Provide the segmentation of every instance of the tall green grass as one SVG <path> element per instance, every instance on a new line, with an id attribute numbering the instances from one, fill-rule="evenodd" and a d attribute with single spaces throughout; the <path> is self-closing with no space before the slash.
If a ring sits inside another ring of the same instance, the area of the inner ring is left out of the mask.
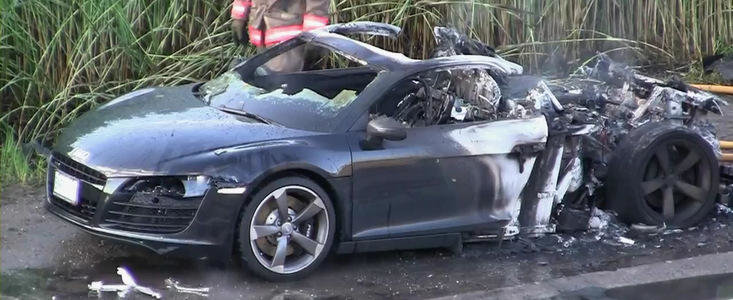
<path id="1" fill-rule="evenodd" d="M 453 26 L 499 48 L 507 56 L 537 67 L 547 55 L 557 55 L 569 60 L 584 58 L 594 54 L 596 50 L 611 51 L 633 50 L 628 55 L 646 55 L 663 62 L 698 59 L 703 55 L 717 52 L 717 48 L 733 44 L 733 2 L 724 0 L 508 0 L 483 1 L 439 0 L 382 0 L 378 1 L 360 0 L 337 1 L 335 21 L 363 20 L 384 21 L 403 27 L 407 34 L 402 41 L 384 43 L 415 57 L 427 57 L 433 45 L 432 34 L 429 29 L 436 24 Z"/>
<path id="2" fill-rule="evenodd" d="M 12 129 L 7 125 L 0 123 L 0 190 L 9 183 L 21 183 L 26 184 L 41 181 L 44 175 L 45 163 L 45 159 L 39 156 L 35 156 L 31 153 L 25 153 L 18 145 L 14 137 Z"/>
<path id="3" fill-rule="evenodd" d="M 22 141 L 52 138 L 59 128 L 83 112 L 118 95 L 144 86 L 173 84 L 209 78 L 219 73 L 239 50 L 230 43 L 228 27 L 228 12 L 220 0 L 175 1 L 63 0 L 0 0 L 0 69 L 1 121 L 12 124 Z"/>
<path id="4" fill-rule="evenodd" d="M 32 140 L 51 141 L 60 129 L 80 114 L 123 93 L 146 86 L 175 84 L 211 78 L 222 72 L 231 58 L 253 50 L 233 46 L 228 28 L 230 0 L 0 0 L 0 121 L 12 125 L 16 144 Z M 332 0 L 332 23 L 366 20 L 390 23 L 404 28 L 404 35 L 398 40 L 374 38 L 370 42 L 415 58 L 428 58 L 433 46 L 432 27 L 436 25 L 452 26 L 497 47 L 504 56 L 528 66 L 530 71 L 541 71 L 569 61 L 577 66 L 601 51 L 644 62 L 675 63 L 698 60 L 703 55 L 716 53 L 733 44 L 733 1 L 727 0 L 376 0 Z"/>

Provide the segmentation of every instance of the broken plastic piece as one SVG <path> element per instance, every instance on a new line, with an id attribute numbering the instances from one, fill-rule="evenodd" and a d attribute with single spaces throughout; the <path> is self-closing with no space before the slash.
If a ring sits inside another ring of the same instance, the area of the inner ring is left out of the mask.
<path id="1" fill-rule="evenodd" d="M 101 281 L 94 281 L 89 284 L 88 287 L 89 290 L 96 294 L 101 294 L 105 292 L 116 292 L 118 295 L 118 297 L 125 297 L 129 291 L 130 287 L 126 285 L 106 285 Z"/>
<path id="2" fill-rule="evenodd" d="M 148 287 L 139 286 L 130 272 L 124 267 L 117 267 L 117 274 L 121 276 L 123 284 L 106 285 L 101 281 L 96 281 L 92 282 L 88 285 L 88 289 L 93 292 L 99 294 L 106 292 L 116 292 L 119 297 L 125 297 L 126 294 L 131 291 L 135 291 L 149 296 L 158 299 L 162 298 L 161 294 Z"/>
<path id="3" fill-rule="evenodd" d="M 628 245 L 634 245 L 635 243 L 635 241 L 631 239 L 621 236 L 620 235 L 617 239 L 620 243 Z"/>
<path id="4" fill-rule="evenodd" d="M 666 225 L 664 224 L 661 226 L 650 225 L 642 224 L 632 224 L 630 228 L 631 228 L 631 230 L 636 232 L 648 234 L 654 234 L 662 232 L 666 229 Z"/>
<path id="5" fill-rule="evenodd" d="M 611 219 L 610 215 L 604 211 L 594 207 L 591 212 L 591 216 L 588 224 L 589 228 L 597 230 L 603 230 L 607 228 L 609 223 Z"/>
<path id="6" fill-rule="evenodd" d="M 171 278 L 167 278 L 164 282 L 167 288 L 172 289 L 180 293 L 194 294 L 205 297 L 209 297 L 210 287 L 200 287 L 196 288 L 188 287 L 181 286 L 179 282 Z"/>

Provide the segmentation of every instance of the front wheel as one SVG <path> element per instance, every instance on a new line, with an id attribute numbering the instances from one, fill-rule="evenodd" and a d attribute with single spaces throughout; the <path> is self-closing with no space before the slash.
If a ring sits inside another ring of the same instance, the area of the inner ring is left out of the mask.
<path id="1" fill-rule="evenodd" d="M 314 270 L 326 257 L 333 242 L 335 227 L 335 219 L 333 206 L 326 192 L 317 184 L 305 178 L 299 177 L 288 177 L 273 181 L 257 192 L 242 213 L 241 222 L 239 226 L 239 248 L 243 259 L 247 265 L 255 274 L 268 280 L 279 281 L 301 278 Z"/>

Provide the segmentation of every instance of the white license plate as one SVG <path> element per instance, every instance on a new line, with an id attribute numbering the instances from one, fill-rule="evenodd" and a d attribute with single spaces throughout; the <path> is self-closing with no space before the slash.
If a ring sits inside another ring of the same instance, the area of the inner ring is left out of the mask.
<path id="1" fill-rule="evenodd" d="M 75 178 L 58 171 L 55 171 L 54 180 L 53 190 L 53 194 L 63 200 L 73 205 L 79 205 L 79 190 L 80 184 L 79 180 Z"/>

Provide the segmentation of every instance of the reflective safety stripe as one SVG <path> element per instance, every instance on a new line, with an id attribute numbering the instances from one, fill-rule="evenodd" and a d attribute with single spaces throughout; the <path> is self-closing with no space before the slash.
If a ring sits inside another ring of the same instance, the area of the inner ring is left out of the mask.
<path id="1" fill-rule="evenodd" d="M 236 19 L 242 19 L 246 18 L 247 13 L 248 9 L 251 5 L 251 1 L 243 0 L 235 0 L 233 3 L 231 11 L 231 18 Z"/>
<path id="2" fill-rule="evenodd" d="M 290 39 L 298 35 L 302 32 L 302 25 L 292 25 L 290 26 L 281 26 L 272 28 L 268 28 L 265 32 L 265 38 L 264 45 L 268 46 L 282 42 Z"/>
<path id="3" fill-rule="evenodd" d="M 312 14 L 305 14 L 303 18 L 303 30 L 306 31 L 317 29 L 323 27 L 328 24 L 329 20 L 328 17 L 324 17 Z"/>
<path id="4" fill-rule="evenodd" d="M 263 45 L 262 36 L 262 31 L 259 29 L 249 26 L 248 31 L 250 42 L 252 44 L 255 46 L 261 46 Z"/>

